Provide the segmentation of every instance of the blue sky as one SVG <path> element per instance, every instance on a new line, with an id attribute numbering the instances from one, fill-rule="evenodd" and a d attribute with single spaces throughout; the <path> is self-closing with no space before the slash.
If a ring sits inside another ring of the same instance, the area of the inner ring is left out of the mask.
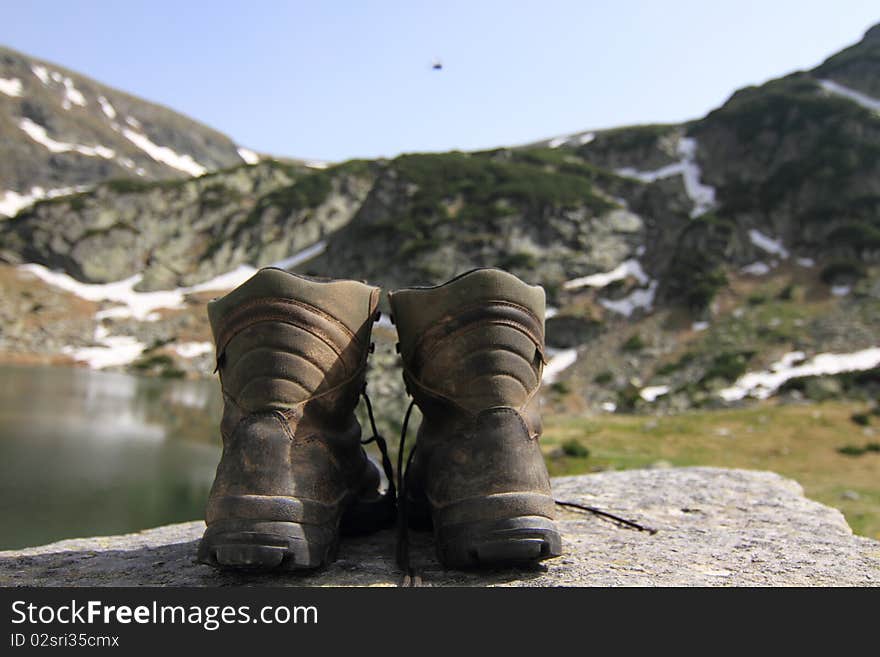
<path id="1" fill-rule="evenodd" d="M 230 135 L 236 142 L 261 152 L 330 160 L 394 155 L 401 152 L 470 149 L 522 143 L 573 131 L 648 122 L 672 122 L 697 117 L 722 103 L 736 88 L 816 65 L 828 55 L 858 40 L 866 29 L 880 20 L 880 5 L 875 1 L 636 1 L 490 0 L 302 2 L 280 1 L 1 0 L 0 43 L 59 64 L 136 95 L 171 107 Z M 436 73 L 430 67 L 433 57 L 442 58 L 444 69 Z"/>

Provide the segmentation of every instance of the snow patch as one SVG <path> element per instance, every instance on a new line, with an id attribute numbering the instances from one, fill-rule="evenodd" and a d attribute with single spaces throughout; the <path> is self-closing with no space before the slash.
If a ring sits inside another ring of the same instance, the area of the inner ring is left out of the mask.
<path id="1" fill-rule="evenodd" d="M 115 109 L 111 103 L 103 96 L 99 96 L 98 99 L 99 104 L 103 112 L 106 116 L 112 120 L 116 118 L 117 114 Z"/>
<path id="2" fill-rule="evenodd" d="M 708 321 L 699 321 L 692 323 L 692 330 L 698 332 L 706 330 L 709 328 L 710 324 Z"/>
<path id="3" fill-rule="evenodd" d="M 563 283 L 563 289 L 577 289 L 585 286 L 603 288 L 615 281 L 622 280 L 630 276 L 636 278 L 642 286 L 647 284 L 650 280 L 637 260 L 630 259 L 625 261 L 609 272 L 594 274 L 570 280 Z"/>
<path id="4" fill-rule="evenodd" d="M 669 386 L 663 385 L 658 386 L 649 386 L 640 390 L 639 394 L 641 398 L 650 403 L 654 402 L 659 397 L 668 394 L 670 390 Z"/>
<path id="5" fill-rule="evenodd" d="M 617 410 L 617 405 L 613 402 L 604 402 L 599 406 L 602 410 L 608 413 L 613 413 Z"/>
<path id="6" fill-rule="evenodd" d="M 845 285 L 835 285 L 830 289 L 833 296 L 841 297 L 849 295 L 851 291 L 851 286 Z"/>
<path id="7" fill-rule="evenodd" d="M 98 312 L 95 319 L 120 318 L 132 318 L 142 321 L 154 321 L 160 318 L 156 310 L 183 307 L 185 295 L 209 291 L 233 289 L 243 283 L 256 273 L 257 269 L 249 265 L 240 265 L 235 269 L 193 286 L 181 287 L 163 291 L 141 292 L 134 289 L 144 276 L 140 273 L 123 280 L 104 284 L 83 283 L 64 273 L 50 270 L 42 265 L 32 263 L 19 266 L 22 270 L 30 272 L 49 284 L 93 302 L 108 301 L 119 305 Z M 324 242 L 320 242 L 271 266 L 279 266 L 288 262 L 302 263 L 327 247 Z"/>
<path id="8" fill-rule="evenodd" d="M 574 364 L 577 359 L 577 350 L 573 348 L 572 349 L 558 350 L 548 349 L 547 352 L 550 357 L 549 361 L 544 367 L 542 377 L 542 382 L 546 384 L 553 383 L 558 377 L 561 372 Z"/>
<path id="9" fill-rule="evenodd" d="M 777 255 L 783 259 L 789 258 L 789 252 L 783 245 L 781 239 L 774 239 L 766 235 L 755 229 L 750 229 L 748 234 L 750 240 L 755 246 L 769 253 Z"/>
<path id="10" fill-rule="evenodd" d="M 742 376 L 732 386 L 720 391 L 719 395 L 726 401 L 737 401 L 749 396 L 759 399 L 765 399 L 772 395 L 778 388 L 790 379 L 807 376 L 833 375 L 845 372 L 861 371 L 871 369 L 880 365 L 880 346 L 850 353 L 828 353 L 818 354 L 808 361 L 804 361 L 805 356 L 804 352 L 791 352 L 770 366 L 769 370 L 749 373 Z"/>
<path id="11" fill-rule="evenodd" d="M 44 85 L 48 85 L 50 82 L 50 77 L 47 68 L 39 65 L 32 65 L 31 70 L 34 74 Z"/>
<path id="12" fill-rule="evenodd" d="M 615 171 L 619 175 L 633 178 L 649 183 L 676 175 L 682 175 L 686 193 L 694 205 L 690 214 L 692 218 L 698 217 L 714 207 L 716 200 L 716 192 L 714 187 L 701 183 L 701 170 L 696 161 L 697 141 L 693 138 L 683 137 L 679 140 L 677 151 L 681 161 L 673 163 L 652 171 L 639 171 L 631 167 L 620 168 Z"/>
<path id="13" fill-rule="evenodd" d="M 152 159 L 171 167 L 185 172 L 193 176 L 200 176 L 207 172 L 206 168 L 199 164 L 189 155 L 180 155 L 168 147 L 160 146 L 151 141 L 147 136 L 124 127 L 121 134 L 149 155 Z"/>
<path id="14" fill-rule="evenodd" d="M 23 194 L 10 190 L 5 192 L 0 199 L 0 215 L 5 215 L 9 217 L 14 216 L 24 208 L 29 206 L 39 200 L 47 198 L 54 198 L 84 191 L 90 187 L 87 185 L 59 188 L 51 190 L 45 190 L 41 187 L 37 186 L 32 187 L 29 193 Z"/>
<path id="15" fill-rule="evenodd" d="M 8 79 L 4 78 L 0 78 L 0 93 L 2 93 L 12 97 L 20 97 L 22 94 L 22 84 L 20 79 L 14 78 Z"/>
<path id="16" fill-rule="evenodd" d="M 82 107 L 86 107 L 86 100 L 82 93 L 76 88 L 71 78 L 67 77 L 63 77 L 62 82 L 65 88 L 65 97 L 62 104 L 65 109 L 69 109 L 71 105 L 76 105 Z"/>
<path id="17" fill-rule="evenodd" d="M 880 113 L 880 100 L 877 99 L 828 79 L 823 79 L 818 81 L 822 88 L 827 92 L 847 98 L 855 102 L 861 106 L 873 112 Z"/>
<path id="18" fill-rule="evenodd" d="M 321 161 L 305 161 L 305 166 L 316 169 L 325 169 L 329 167 L 329 163 Z"/>
<path id="19" fill-rule="evenodd" d="M 654 279 L 647 288 L 636 289 L 623 299 L 615 300 L 599 299 L 600 304 L 607 309 L 622 315 L 629 317 L 638 309 L 650 310 L 652 308 L 656 294 L 658 283 Z"/>
<path id="20" fill-rule="evenodd" d="M 185 343 L 177 343 L 173 348 L 176 353 L 183 358 L 191 359 L 214 351 L 214 346 L 209 342 L 187 342 Z"/>
<path id="21" fill-rule="evenodd" d="M 771 267 L 765 263 L 759 261 L 742 267 L 740 271 L 745 274 L 756 276 L 761 276 L 765 275 L 771 271 Z"/>
<path id="22" fill-rule="evenodd" d="M 272 264 L 273 267 L 284 269 L 288 269 L 296 266 L 313 258 L 322 253 L 326 250 L 327 244 L 325 241 L 320 241 L 286 258 Z"/>
<path id="23" fill-rule="evenodd" d="M 78 348 L 68 346 L 62 347 L 62 352 L 70 356 L 77 361 L 87 363 L 90 368 L 97 369 L 128 364 L 139 358 L 147 346 L 130 336 L 112 336 L 108 335 L 107 329 L 100 325 L 95 329 L 94 340 L 97 346 Z"/>
<path id="24" fill-rule="evenodd" d="M 19 123 L 19 127 L 34 141 L 44 146 L 51 152 L 57 153 L 66 152 L 75 152 L 92 157 L 100 157 L 106 159 L 111 159 L 115 157 L 115 151 L 107 147 L 101 145 L 93 146 L 88 146 L 58 141 L 48 136 L 46 129 L 28 118 L 23 118 Z"/>
<path id="25" fill-rule="evenodd" d="M 801 257 L 796 260 L 798 265 L 802 267 L 809 268 L 815 266 L 815 260 L 811 258 L 807 257 Z"/>
<path id="26" fill-rule="evenodd" d="M 127 116 L 124 121 L 130 126 L 137 129 L 141 129 L 142 125 L 137 119 L 131 116 Z"/>
<path id="27" fill-rule="evenodd" d="M 31 70 L 36 77 L 40 80 L 43 85 L 49 86 L 51 82 L 63 84 L 65 93 L 62 102 L 63 109 L 68 110 L 74 105 L 85 107 L 87 103 L 85 97 L 76 87 L 72 79 L 56 71 L 50 72 L 46 67 L 39 65 L 32 65 Z"/>
<path id="28" fill-rule="evenodd" d="M 259 163 L 260 159 L 257 153 L 249 149 L 239 146 L 237 149 L 238 154 L 244 162 L 251 165 Z"/>
<path id="29" fill-rule="evenodd" d="M 577 135 L 572 135 L 572 134 L 556 137 L 550 140 L 547 144 L 548 147 L 554 149 L 573 142 L 577 145 L 585 145 L 594 140 L 596 134 L 590 132 Z"/>

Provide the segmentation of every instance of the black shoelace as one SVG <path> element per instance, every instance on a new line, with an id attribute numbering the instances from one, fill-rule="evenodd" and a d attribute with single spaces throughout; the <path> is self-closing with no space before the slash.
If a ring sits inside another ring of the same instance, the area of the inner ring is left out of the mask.
<path id="1" fill-rule="evenodd" d="M 410 564 L 408 525 L 408 506 L 405 488 L 405 472 L 409 467 L 416 449 L 412 449 L 404 467 L 405 443 L 409 420 L 415 401 L 411 401 L 407 409 L 402 426 L 397 463 L 396 480 L 400 486 L 395 486 L 395 474 L 388 451 L 386 439 L 379 433 L 375 420 L 372 405 L 365 387 L 362 391 L 373 435 L 369 438 L 361 441 L 362 446 L 375 442 L 381 454 L 382 466 L 388 482 L 386 493 L 396 504 L 397 518 L 396 562 L 404 573 L 403 586 L 422 586 L 421 576 Z"/>
<path id="2" fill-rule="evenodd" d="M 406 488 L 406 475 L 408 471 L 417 447 L 417 444 L 411 449 L 404 469 L 405 442 L 411 413 L 416 401 L 411 399 L 404 417 L 401 432 L 397 462 L 397 473 L 399 485 L 398 510 L 397 542 L 396 559 L 398 566 L 405 572 L 402 586 L 407 587 L 423 586 L 423 582 L 420 574 L 411 564 L 409 545 L 409 504 Z"/>
<path id="3" fill-rule="evenodd" d="M 382 465 L 388 484 L 386 494 L 393 502 L 397 502 L 398 498 L 392 464 L 389 455 L 386 440 L 378 431 L 374 416 L 372 405 L 366 390 L 366 383 L 361 393 L 364 398 L 373 435 L 369 438 L 361 441 L 362 446 L 375 442 L 381 454 Z"/>

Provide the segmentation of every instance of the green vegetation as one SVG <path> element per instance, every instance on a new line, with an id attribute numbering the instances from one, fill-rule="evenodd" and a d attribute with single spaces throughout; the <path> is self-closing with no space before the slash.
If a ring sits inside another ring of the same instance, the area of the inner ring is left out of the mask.
<path id="1" fill-rule="evenodd" d="M 576 174 L 565 167 L 561 170 L 544 167 L 547 163 L 539 156 L 546 151 L 537 150 L 515 151 L 509 159 L 499 160 L 485 154 L 467 154 L 456 151 L 438 154 L 413 154 L 403 155 L 393 160 L 392 165 L 404 179 L 415 184 L 418 188 L 411 200 L 411 214 L 416 218 L 438 217 L 446 220 L 448 216 L 443 201 L 461 196 L 466 204 L 460 220 L 479 219 L 486 208 L 492 208 L 496 201 L 504 199 L 536 210 L 547 206 L 566 207 L 586 205 L 598 213 L 612 207 L 611 203 L 597 195 L 593 189 L 593 181 L 598 174 L 596 169 L 585 164 L 576 168 Z"/>
<path id="2" fill-rule="evenodd" d="M 735 381 L 746 372 L 749 361 L 754 355 L 754 351 L 742 351 L 738 352 L 724 352 L 717 355 L 712 361 L 699 383 L 705 384 L 713 380 L 718 379 L 727 383 L 731 383 Z"/>
<path id="3" fill-rule="evenodd" d="M 684 306 L 694 313 L 700 312 L 709 306 L 719 290 L 727 284 L 727 278 L 718 264 L 703 251 L 687 248 L 679 248 L 673 257 L 664 279 L 666 283 L 666 294 L 672 301 Z"/>
<path id="4" fill-rule="evenodd" d="M 588 458 L 590 453 L 589 449 L 582 444 L 577 438 L 570 438 L 562 443 L 561 446 L 563 453 L 567 456 L 575 458 Z"/>
<path id="5" fill-rule="evenodd" d="M 880 63 L 880 41 L 877 37 L 878 28 L 875 26 L 868 31 L 865 39 L 829 57 L 817 70 L 817 74 L 823 77 L 845 74 L 849 71 L 873 71 Z"/>
<path id="6" fill-rule="evenodd" d="M 612 382 L 614 378 L 613 373 L 610 371 L 606 370 L 599 373 L 595 376 L 593 380 L 596 384 L 600 385 L 604 385 L 608 384 Z"/>
<path id="7" fill-rule="evenodd" d="M 863 446 L 859 446 L 850 444 L 839 448 L 837 451 L 841 454 L 848 456 L 861 456 L 871 452 L 880 453 L 880 443 L 876 442 L 868 442 Z"/>
<path id="8" fill-rule="evenodd" d="M 658 376 L 668 376 L 692 363 L 697 356 L 691 352 L 685 352 L 677 361 L 664 364 L 658 367 L 654 374 Z"/>
<path id="9" fill-rule="evenodd" d="M 870 416 L 868 413 L 860 412 L 851 415 L 851 421 L 856 424 L 860 426 L 868 426 L 870 423 Z"/>
<path id="10" fill-rule="evenodd" d="M 850 282 L 864 277 L 865 273 L 864 267 L 858 262 L 847 260 L 837 260 L 825 266 L 819 276 L 823 282 L 829 285 L 837 283 Z"/>
<path id="11" fill-rule="evenodd" d="M 210 211 L 236 204 L 241 200 L 242 195 L 237 189 L 227 186 L 220 182 L 216 182 L 209 185 L 204 188 L 200 196 L 200 207 L 202 211 Z"/>
<path id="12" fill-rule="evenodd" d="M 639 333 L 635 333 L 624 342 L 621 347 L 621 351 L 628 353 L 634 353 L 642 351 L 645 348 L 646 344 Z"/>
<path id="13" fill-rule="evenodd" d="M 880 231 L 873 226 L 862 223 L 845 223 L 835 228 L 828 234 L 827 239 L 829 245 L 834 246 L 841 246 L 850 248 L 859 253 L 866 250 L 874 250 L 880 248 Z"/>
<path id="14" fill-rule="evenodd" d="M 860 407 L 843 401 L 807 405 L 780 405 L 765 403 L 741 409 L 690 412 L 671 416 L 647 417 L 616 414 L 593 418 L 563 415 L 546 417 L 542 447 L 549 456 L 572 438 L 589 445 L 589 459 L 565 458 L 547 458 L 548 467 L 553 475 L 579 474 L 603 469 L 616 470 L 644 467 L 663 460 L 677 466 L 712 466 L 774 471 L 799 481 L 809 497 L 842 510 L 854 530 L 860 534 L 880 539 L 880 458 L 875 447 L 866 450 L 863 458 L 856 459 L 838 451 L 839 446 L 851 443 L 853 430 L 849 416 Z"/>
<path id="15" fill-rule="evenodd" d="M 722 107 L 710 113 L 698 129 L 720 128 L 730 132 L 737 143 L 743 145 L 751 162 L 752 178 L 729 182 L 720 189 L 719 201 L 726 212 L 733 213 L 752 210 L 770 211 L 788 198 L 795 197 L 805 185 L 809 185 L 811 198 L 833 198 L 840 195 L 841 190 L 849 188 L 854 177 L 871 170 L 880 157 L 880 148 L 870 140 L 862 137 L 863 131 L 856 126 L 872 126 L 875 120 L 870 111 L 846 99 L 822 93 L 816 81 L 803 74 L 797 73 L 760 86 L 741 89 Z M 798 147 L 797 155 L 777 164 L 776 158 L 768 158 L 765 153 L 777 153 L 795 143 Z M 749 152 L 748 144 L 762 144 L 760 151 Z"/>
<path id="16" fill-rule="evenodd" d="M 148 373 L 157 375 L 163 378 L 183 378 L 186 373 L 176 367 L 173 358 L 166 354 L 149 354 L 142 357 L 132 364 L 133 369 L 143 373 Z"/>
<path id="17" fill-rule="evenodd" d="M 678 129 L 679 125 L 667 124 L 645 124 L 625 127 L 604 131 L 599 135 L 596 141 L 583 148 L 601 148 L 618 152 L 633 151 L 639 151 L 656 148 L 660 139 Z"/>

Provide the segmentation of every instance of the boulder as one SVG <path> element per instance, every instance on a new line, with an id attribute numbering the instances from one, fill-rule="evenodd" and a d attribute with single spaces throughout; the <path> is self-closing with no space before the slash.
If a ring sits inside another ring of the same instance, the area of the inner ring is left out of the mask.
<path id="1" fill-rule="evenodd" d="M 553 482 L 556 499 L 595 507 L 636 522 L 656 533 L 631 529 L 589 513 L 560 509 L 559 520 L 565 547 L 565 555 L 535 567 L 475 572 L 444 571 L 434 557 L 430 534 L 411 532 L 413 562 L 428 585 L 512 586 L 880 586 L 880 542 L 854 535 L 839 511 L 805 498 L 800 484 L 770 472 L 695 467 L 635 470 L 556 478 Z M 395 534 L 389 530 L 367 537 L 343 540 L 336 563 L 314 573 L 250 574 L 223 573 L 195 562 L 197 543 L 205 525 L 199 521 L 166 526 L 128 535 L 67 540 L 43 546 L 0 553 L 0 586 L 225 586 L 229 585 L 286 586 L 395 586 L 403 579 L 393 561 Z"/>

